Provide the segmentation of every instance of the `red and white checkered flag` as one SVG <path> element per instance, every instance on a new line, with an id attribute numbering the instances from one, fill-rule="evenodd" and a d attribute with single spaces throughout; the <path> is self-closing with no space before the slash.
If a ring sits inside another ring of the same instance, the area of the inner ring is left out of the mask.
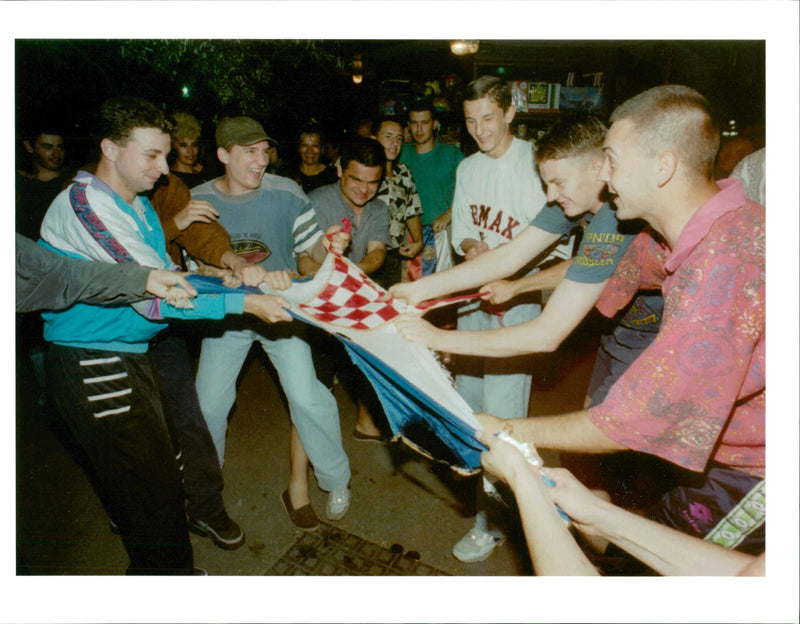
<path id="1" fill-rule="evenodd" d="M 334 255 L 332 272 L 326 284 L 314 298 L 306 303 L 301 303 L 298 307 L 318 321 L 352 329 L 367 330 L 375 329 L 398 316 L 403 310 L 394 300 L 378 301 L 387 291 L 375 283 L 358 267 L 344 258 Z"/>

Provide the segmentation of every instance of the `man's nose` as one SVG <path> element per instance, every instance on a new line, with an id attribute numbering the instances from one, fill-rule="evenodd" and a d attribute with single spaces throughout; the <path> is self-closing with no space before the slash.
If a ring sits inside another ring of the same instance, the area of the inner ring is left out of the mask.
<path id="1" fill-rule="evenodd" d="M 160 156 L 157 161 L 158 165 L 157 170 L 163 175 L 169 175 L 169 167 L 167 163 L 167 160 L 165 156 Z"/>
<path id="2" fill-rule="evenodd" d="M 610 181 L 609 180 L 609 166 L 608 159 L 604 159 L 603 163 L 597 175 L 598 180 L 606 182 Z"/>

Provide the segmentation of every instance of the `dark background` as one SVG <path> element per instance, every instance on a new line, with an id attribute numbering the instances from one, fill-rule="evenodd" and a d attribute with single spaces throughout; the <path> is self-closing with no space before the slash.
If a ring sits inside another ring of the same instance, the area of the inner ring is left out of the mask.
<path id="1" fill-rule="evenodd" d="M 765 41 L 546 41 L 481 41 L 478 54 L 460 57 L 451 54 L 447 40 L 290 41 L 286 40 L 129 41 L 125 40 L 19 40 L 15 43 L 17 136 L 23 136 L 33 120 L 50 119 L 65 130 L 68 164 L 76 166 L 90 158 L 93 120 L 103 99 L 131 93 L 149 99 L 169 112 L 183 109 L 196 115 L 204 127 L 203 138 L 210 144 L 218 115 L 228 105 L 263 122 L 269 133 L 285 144 L 284 155 L 292 157 L 297 129 L 312 118 L 322 123 L 330 132 L 347 135 L 356 119 L 379 117 L 381 102 L 386 99 L 385 80 L 400 80 L 412 98 L 431 95 L 431 82 L 437 83 L 450 108 L 442 116 L 468 154 L 473 146 L 463 127 L 459 98 L 462 88 L 477 75 L 496 74 L 511 80 L 521 79 L 564 83 L 568 72 L 574 72 L 576 85 L 592 85 L 593 74 L 601 71 L 604 94 L 601 116 L 607 117 L 616 104 L 651 86 L 668 83 L 685 84 L 699 89 L 709 99 L 723 121 L 736 120 L 736 129 L 763 144 L 765 117 Z M 362 61 L 363 82 L 357 86 L 352 79 L 354 58 Z M 528 123 L 546 123 L 550 118 L 528 119 Z M 189 98 L 182 95 L 183 86 L 189 87 Z"/>

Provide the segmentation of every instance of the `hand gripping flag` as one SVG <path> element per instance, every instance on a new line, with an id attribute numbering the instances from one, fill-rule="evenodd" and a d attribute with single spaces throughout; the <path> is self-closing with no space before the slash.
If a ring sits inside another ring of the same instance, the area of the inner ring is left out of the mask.
<path id="1" fill-rule="evenodd" d="M 361 369 L 374 388 L 383 407 L 395 439 L 399 438 L 424 455 L 446 463 L 461 474 L 470 474 L 480 471 L 480 454 L 485 448 L 473 435 L 481 427 L 463 398 L 456 392 L 449 374 L 441 365 L 432 351 L 420 343 L 409 342 L 399 334 L 390 321 L 409 308 L 397 300 L 379 301 L 387 292 L 371 280 L 354 263 L 331 252 L 313 279 L 294 283 L 290 289 L 278 292 L 269 290 L 262 286 L 262 291 L 281 295 L 292 303 L 291 315 L 305 322 L 320 327 L 341 341 L 355 365 Z"/>
<path id="2" fill-rule="evenodd" d="M 481 426 L 464 400 L 455 390 L 449 374 L 439 363 L 433 352 L 424 345 L 406 341 L 389 321 L 411 308 L 395 300 L 381 301 L 386 291 L 367 277 L 356 265 L 336 254 L 330 253 L 313 279 L 296 282 L 286 291 L 272 291 L 266 287 L 230 289 L 221 285 L 220 278 L 192 275 L 187 278 L 200 293 L 241 292 L 261 292 L 281 295 L 293 304 L 290 312 L 294 317 L 329 332 L 342 342 L 354 364 L 361 369 L 374 388 L 381 402 L 394 436 L 429 458 L 446 463 L 461 474 L 472 474 L 481 470 L 480 453 L 487 448 L 475 439 L 475 433 Z M 452 304 L 479 295 L 462 295 L 423 304 L 417 310 Z M 484 487 L 489 494 L 498 495 L 493 486 L 484 477 Z M 528 452 L 527 459 L 540 468 L 541 460 L 534 462 Z M 500 435 L 523 450 L 525 446 Z M 553 486 L 553 482 L 543 475 L 546 483 Z M 559 509 L 566 522 L 570 519 Z"/>

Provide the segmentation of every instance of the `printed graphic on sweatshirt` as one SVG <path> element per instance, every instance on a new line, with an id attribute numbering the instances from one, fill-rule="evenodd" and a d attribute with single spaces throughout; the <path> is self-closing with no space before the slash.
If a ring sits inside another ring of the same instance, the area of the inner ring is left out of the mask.
<path id="1" fill-rule="evenodd" d="M 574 259 L 574 263 L 578 265 L 590 267 L 603 266 L 609 266 L 615 263 L 621 246 L 624 241 L 624 235 L 608 232 L 585 232 L 584 236 L 579 252 Z"/>
<path id="2" fill-rule="evenodd" d="M 625 326 L 634 329 L 641 329 L 651 327 L 660 323 L 662 310 L 654 310 L 642 296 L 637 296 L 629 308 L 621 322 Z M 657 301 L 659 299 L 650 298 Z"/>
<path id="3" fill-rule="evenodd" d="M 494 232 L 499 235 L 510 240 L 514 238 L 521 223 L 511 215 L 504 214 L 503 210 L 497 210 L 490 206 L 470 204 L 470 208 L 473 224 L 478 228 Z"/>
<path id="4" fill-rule="evenodd" d="M 244 240 L 231 241 L 232 248 L 236 254 L 244 258 L 248 263 L 255 264 L 263 262 L 271 255 L 271 251 L 267 245 L 261 241 L 254 239 L 242 239 Z"/>

